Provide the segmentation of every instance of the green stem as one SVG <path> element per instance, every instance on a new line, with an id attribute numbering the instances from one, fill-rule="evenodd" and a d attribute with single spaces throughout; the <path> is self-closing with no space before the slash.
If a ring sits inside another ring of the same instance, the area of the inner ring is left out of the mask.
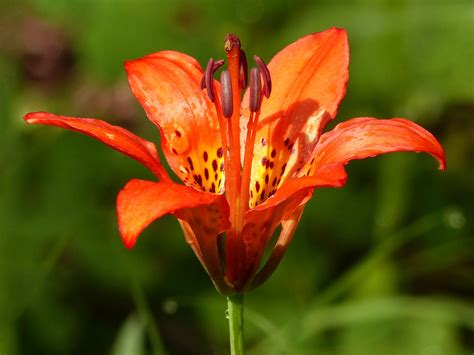
<path id="1" fill-rule="evenodd" d="M 231 355 L 241 355 L 244 353 L 243 348 L 243 294 L 237 294 L 227 298 L 228 302 L 227 315 L 229 322 L 229 331 L 230 341 Z"/>

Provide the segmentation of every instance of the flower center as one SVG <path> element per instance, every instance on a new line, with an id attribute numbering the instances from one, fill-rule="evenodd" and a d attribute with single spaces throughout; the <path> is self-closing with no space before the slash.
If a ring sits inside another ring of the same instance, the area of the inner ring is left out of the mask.
<path id="1" fill-rule="evenodd" d="M 225 41 L 225 47 L 228 69 L 221 72 L 220 81 L 220 91 L 216 93 L 216 86 L 213 77 L 216 71 L 224 64 L 223 60 L 214 61 L 211 57 L 208 63 L 201 84 L 201 88 L 206 90 L 209 98 L 215 105 L 219 123 L 224 153 L 225 177 L 225 187 L 226 197 L 229 203 L 231 228 L 227 234 L 227 247 L 226 272 L 228 281 L 232 283 L 243 265 L 238 265 L 238 261 L 243 259 L 239 256 L 240 245 L 239 236 L 243 227 L 243 216 L 250 207 L 256 205 L 250 186 L 252 163 L 257 127 L 263 96 L 270 97 L 272 87 L 270 73 L 266 65 L 260 57 L 254 56 L 256 67 L 250 70 L 250 82 L 248 78 L 248 65 L 245 52 L 241 48 L 241 44 L 239 38 L 233 34 L 227 34 Z M 241 159 L 241 128 L 240 130 L 242 92 L 249 84 L 249 104 L 250 116 L 248 120 L 243 159 Z"/>
<path id="2" fill-rule="evenodd" d="M 254 59 L 257 66 L 250 70 L 250 82 L 249 77 L 248 64 L 245 52 L 241 48 L 240 38 L 233 34 L 227 34 L 225 43 L 228 65 L 228 70 L 222 70 L 220 78 L 220 92 L 217 93 L 213 78 L 216 71 L 224 65 L 224 60 L 215 60 L 211 58 L 208 63 L 201 82 L 201 89 L 206 89 L 209 98 L 216 106 L 224 149 L 224 154 L 226 178 L 226 192 L 229 202 L 236 202 L 240 205 L 240 209 L 243 213 L 249 208 L 258 204 L 258 198 L 264 198 L 262 194 L 256 197 L 253 191 L 256 187 L 250 187 L 250 179 L 252 166 L 253 148 L 255 144 L 255 137 L 262 99 L 270 96 L 272 87 L 270 72 L 261 58 L 255 55 Z M 249 83 L 249 104 L 250 116 L 247 126 L 247 131 L 245 143 L 243 161 L 240 156 L 240 108 L 242 92 L 246 88 Z"/>

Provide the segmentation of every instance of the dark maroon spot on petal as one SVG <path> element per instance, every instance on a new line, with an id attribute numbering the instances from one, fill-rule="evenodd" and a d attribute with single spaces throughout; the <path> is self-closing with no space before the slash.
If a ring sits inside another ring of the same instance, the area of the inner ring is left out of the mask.
<path id="1" fill-rule="evenodd" d="M 268 184 L 269 180 L 269 176 L 270 175 L 266 174 L 265 179 L 265 183 Z"/>
<path id="2" fill-rule="evenodd" d="M 274 166 L 274 162 L 272 160 L 269 165 L 270 169 L 273 169 Z"/>
<path id="3" fill-rule="evenodd" d="M 263 157 L 261 161 L 262 165 L 265 166 L 267 165 L 267 158 L 265 157 Z"/>
<path id="4" fill-rule="evenodd" d="M 180 138 L 182 135 L 180 131 L 179 130 L 175 130 L 175 132 L 176 136 Z"/>
<path id="5" fill-rule="evenodd" d="M 271 157 L 274 158 L 275 158 L 276 154 L 276 150 L 274 148 L 271 153 Z"/>
<path id="6" fill-rule="evenodd" d="M 285 147 L 286 145 L 287 147 L 290 142 L 289 138 L 286 138 L 283 143 L 284 143 Z"/>
<path id="7" fill-rule="evenodd" d="M 261 194 L 261 200 L 262 202 L 265 198 L 265 190 L 263 190 Z"/>
<path id="8" fill-rule="evenodd" d="M 194 180 L 198 185 L 202 187 L 202 176 L 197 174 L 194 174 L 193 176 Z"/>
<path id="9" fill-rule="evenodd" d="M 218 175 L 219 174 L 215 173 L 214 178 L 214 180 L 217 180 L 218 179 Z"/>
<path id="10" fill-rule="evenodd" d="M 314 163 L 315 159 L 316 158 L 312 158 L 312 160 L 310 162 L 311 165 Z"/>
<path id="11" fill-rule="evenodd" d="M 269 198 L 275 194 L 275 190 L 272 190 L 269 194 L 268 198 L 269 196 Z"/>
<path id="12" fill-rule="evenodd" d="M 261 145 L 264 146 L 266 145 L 266 141 L 265 138 L 262 137 L 261 141 Z"/>
<path id="13" fill-rule="evenodd" d="M 287 163 L 284 163 L 281 169 L 281 173 L 280 175 L 281 177 L 284 173 L 287 165 Z"/>
<path id="14" fill-rule="evenodd" d="M 291 151 L 294 145 L 294 143 L 290 143 L 288 146 L 288 150 L 290 150 Z"/>
<path id="15" fill-rule="evenodd" d="M 207 162 L 208 160 L 208 154 L 206 150 L 205 152 L 204 150 L 203 155 L 204 162 Z"/>
<path id="16" fill-rule="evenodd" d="M 256 192 L 258 193 L 260 190 L 260 185 L 258 181 L 255 183 Z"/>
<path id="17" fill-rule="evenodd" d="M 273 188 L 275 186 L 277 182 L 277 178 L 275 177 L 274 176 L 272 183 Z"/>
<path id="18" fill-rule="evenodd" d="M 220 165 L 220 171 L 223 172 L 224 170 L 224 163 L 223 161 Z"/>
<path id="19" fill-rule="evenodd" d="M 212 162 L 212 167 L 215 173 L 217 171 L 218 165 L 217 160 L 214 159 Z"/>
<path id="20" fill-rule="evenodd" d="M 191 170 L 194 170 L 193 162 L 191 158 L 189 157 L 187 157 L 187 160 L 189 164 Z"/>
<path id="21" fill-rule="evenodd" d="M 217 157 L 220 158 L 222 158 L 223 154 L 223 149 L 221 146 L 219 149 L 218 147 L 216 154 L 217 152 Z"/>
<path id="22" fill-rule="evenodd" d="M 209 171 L 206 167 L 204 170 L 205 179 L 208 180 L 209 178 Z"/>
<path id="23" fill-rule="evenodd" d="M 253 198 L 253 190 L 250 190 L 250 197 Z"/>
<path id="24" fill-rule="evenodd" d="M 214 181 L 211 185 L 211 187 L 210 192 L 215 193 L 216 192 L 215 187 Z"/>
<path id="25" fill-rule="evenodd" d="M 172 151 L 176 156 L 178 153 L 175 148 L 172 148 Z"/>

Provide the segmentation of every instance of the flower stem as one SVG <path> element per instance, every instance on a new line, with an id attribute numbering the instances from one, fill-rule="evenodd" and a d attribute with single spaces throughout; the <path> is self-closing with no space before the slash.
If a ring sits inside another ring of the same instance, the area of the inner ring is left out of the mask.
<path id="1" fill-rule="evenodd" d="M 229 321 L 229 331 L 230 341 L 231 355 L 241 355 L 244 353 L 243 350 L 243 294 L 238 294 L 233 296 L 230 296 L 226 299 L 228 300 L 227 317 Z"/>

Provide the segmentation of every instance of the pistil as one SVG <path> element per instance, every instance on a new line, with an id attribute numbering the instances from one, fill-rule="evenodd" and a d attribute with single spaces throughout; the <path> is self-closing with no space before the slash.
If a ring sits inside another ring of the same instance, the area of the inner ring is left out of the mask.
<path id="1" fill-rule="evenodd" d="M 241 201 L 240 197 L 241 183 L 240 142 L 240 118 L 241 96 L 241 69 L 240 60 L 241 54 L 240 41 L 236 35 L 228 34 L 225 41 L 225 48 L 227 56 L 228 68 L 232 89 L 232 99 L 234 110 L 228 122 L 229 132 L 229 158 L 230 166 L 226 166 L 226 195 L 230 208 L 230 216 L 231 228 L 227 235 L 226 266 L 227 281 L 233 284 L 237 277 L 239 266 L 238 264 L 244 247 L 238 237 L 241 230 L 243 217 L 241 214 Z"/>
<path id="2" fill-rule="evenodd" d="M 243 277 L 245 256 L 245 248 L 241 236 L 244 214 L 249 208 L 249 198 L 253 152 L 256 137 L 257 127 L 263 95 L 268 98 L 271 92 L 271 80 L 269 71 L 262 59 L 257 56 L 253 56 L 258 68 L 252 68 L 250 75 L 250 82 L 248 82 L 248 66 L 245 53 L 240 47 L 240 41 L 236 35 L 228 34 L 225 41 L 228 69 L 223 71 L 220 78 L 220 95 L 216 94 L 213 75 L 223 64 L 222 60 L 215 61 L 211 58 L 208 63 L 201 84 L 201 89 L 207 89 L 208 97 L 215 105 L 218 118 L 223 147 L 225 170 L 225 184 L 226 198 L 229 204 L 231 228 L 227 233 L 226 242 L 226 281 L 236 289 L 244 286 L 239 284 Z M 241 163 L 240 150 L 240 135 L 241 101 L 242 89 L 249 85 L 249 105 L 250 115 L 247 127 L 247 135 L 245 144 L 244 161 Z"/>

